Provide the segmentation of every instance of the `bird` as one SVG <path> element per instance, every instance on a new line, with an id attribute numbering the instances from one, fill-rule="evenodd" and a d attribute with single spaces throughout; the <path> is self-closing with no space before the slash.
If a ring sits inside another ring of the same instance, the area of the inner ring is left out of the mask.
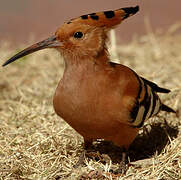
<path id="1" fill-rule="evenodd" d="M 136 14 L 139 10 L 139 6 L 120 8 L 116 10 L 103 11 L 80 16 L 65 22 L 63 25 L 58 28 L 54 35 L 23 50 L 12 57 L 3 64 L 3 67 L 22 57 L 37 51 L 47 48 L 54 48 L 59 51 L 63 58 L 65 63 L 65 67 L 63 75 L 56 89 L 53 99 L 53 104 L 56 114 L 62 118 L 83 137 L 85 150 L 90 147 L 93 141 L 100 139 L 111 141 L 116 145 L 122 148 L 127 152 L 131 144 L 138 134 L 139 129 L 143 126 L 145 121 L 163 111 L 175 113 L 175 110 L 162 103 L 157 93 L 170 93 L 169 89 L 163 88 L 152 82 L 138 75 L 135 71 L 124 65 L 112 62 L 109 56 L 107 45 L 108 36 L 108 32 L 120 24 L 126 19 Z M 126 153 L 122 153 L 123 161 Z"/>

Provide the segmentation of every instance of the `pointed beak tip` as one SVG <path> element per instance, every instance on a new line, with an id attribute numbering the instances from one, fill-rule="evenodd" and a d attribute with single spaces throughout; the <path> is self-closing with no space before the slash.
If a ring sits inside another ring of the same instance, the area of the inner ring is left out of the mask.
<path id="1" fill-rule="evenodd" d="M 2 67 L 4 67 L 8 65 L 9 63 L 6 62 L 2 64 Z"/>
<path id="2" fill-rule="evenodd" d="M 54 48 L 59 46 L 62 44 L 56 39 L 58 38 L 54 35 L 49 38 L 35 44 L 23 50 L 12 57 L 3 64 L 2 63 L 2 67 L 3 67 L 15 61 L 20 58 L 32 53 L 46 48 Z"/>

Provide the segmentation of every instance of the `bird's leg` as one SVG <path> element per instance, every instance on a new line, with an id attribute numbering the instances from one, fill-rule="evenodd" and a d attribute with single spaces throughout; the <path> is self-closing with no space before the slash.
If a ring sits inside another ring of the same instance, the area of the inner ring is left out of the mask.
<path id="1" fill-rule="evenodd" d="M 123 149 L 122 153 L 121 151 L 121 155 L 122 157 L 121 162 L 118 169 L 114 172 L 117 174 L 125 174 L 128 168 L 128 164 L 127 166 L 128 160 L 128 151 L 125 149 Z"/>
<path id="2" fill-rule="evenodd" d="M 128 161 L 127 163 L 128 159 L 128 154 L 125 150 L 123 153 L 122 151 L 122 160 L 119 168 L 121 169 L 122 167 L 122 173 L 125 174 L 127 170 L 128 166 L 127 165 Z"/>
<path id="3" fill-rule="evenodd" d="M 84 138 L 84 149 L 81 154 L 78 161 L 74 166 L 74 168 L 78 168 L 80 165 L 84 164 L 85 156 L 87 151 L 92 145 L 92 140 L 85 140 Z"/>

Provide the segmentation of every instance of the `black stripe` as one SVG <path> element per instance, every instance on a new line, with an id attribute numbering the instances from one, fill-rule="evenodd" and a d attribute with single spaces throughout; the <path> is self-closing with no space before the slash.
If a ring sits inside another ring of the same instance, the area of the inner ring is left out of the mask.
<path id="1" fill-rule="evenodd" d="M 132 15 L 138 12 L 139 10 L 139 6 L 137 6 L 135 7 L 121 8 L 121 9 L 125 11 L 125 16 L 122 18 L 124 19 L 128 18 L 132 13 Z"/>
<path id="2" fill-rule="evenodd" d="M 152 88 L 152 92 L 151 92 L 153 96 L 153 102 L 152 109 L 151 113 L 149 117 L 151 117 L 153 114 L 155 107 L 157 99 L 157 97 L 153 91 L 153 90 Z"/>
<path id="3" fill-rule="evenodd" d="M 140 103 L 140 107 L 143 106 L 144 106 L 145 110 L 142 120 L 143 121 L 139 122 L 141 123 L 136 126 L 133 127 L 139 128 L 142 127 L 143 124 L 147 114 L 149 110 L 151 99 L 150 95 L 148 98 L 148 95 L 147 86 L 144 82 L 145 94 L 144 98 Z"/>
<path id="4" fill-rule="evenodd" d="M 88 15 L 82 15 L 81 18 L 85 20 L 86 19 L 88 19 Z"/>
<path id="5" fill-rule="evenodd" d="M 137 79 L 139 84 L 139 88 L 138 93 L 136 98 L 136 102 L 130 114 L 131 118 L 131 121 L 129 122 L 133 123 L 134 123 L 134 122 L 136 119 L 139 109 L 140 105 L 138 100 L 139 100 L 141 94 L 142 88 L 142 84 L 140 79 L 138 75 L 135 73 Z"/>
<path id="6" fill-rule="evenodd" d="M 150 108 L 151 102 L 151 96 L 149 96 L 149 97 L 144 107 L 145 107 L 145 111 L 143 117 L 143 122 L 145 120 L 148 112 Z"/>
<path id="7" fill-rule="evenodd" d="M 140 105 L 145 105 L 148 97 L 147 86 L 143 81 L 144 85 L 145 93 L 144 99 L 140 102 Z"/>
<path id="8" fill-rule="evenodd" d="M 145 83 L 146 81 L 146 85 L 147 83 L 154 91 L 162 93 L 168 93 L 171 91 L 168 89 L 162 88 L 160 87 L 156 84 L 142 77 L 141 78 Z"/>
<path id="9" fill-rule="evenodd" d="M 139 84 L 139 89 L 137 99 L 139 99 L 142 91 L 142 84 L 140 79 L 137 75 L 137 77 Z"/>
<path id="10" fill-rule="evenodd" d="M 99 16 L 95 15 L 90 15 L 90 18 L 94 20 L 98 20 L 99 18 Z"/>
<path id="11" fill-rule="evenodd" d="M 130 14 L 125 14 L 123 18 L 123 20 L 129 17 Z"/>
<path id="12" fill-rule="evenodd" d="M 136 102 L 130 113 L 131 119 L 131 121 L 129 122 L 133 123 L 134 123 L 134 122 L 136 119 L 139 109 L 140 105 L 139 107 L 139 103 L 137 100 Z"/>
<path id="13" fill-rule="evenodd" d="M 159 97 L 157 95 L 157 102 L 158 100 L 160 105 L 158 110 L 155 115 L 159 113 L 161 110 L 161 103 Z"/>
<path id="14" fill-rule="evenodd" d="M 160 110 L 168 112 L 176 113 L 177 112 L 168 106 L 164 104 L 161 104 L 160 109 Z"/>
<path id="15" fill-rule="evenodd" d="M 147 102 L 144 107 L 145 107 L 145 111 L 143 117 L 143 118 L 140 124 L 135 127 L 139 128 L 142 127 L 144 123 L 146 116 L 149 110 L 151 101 L 151 97 L 149 97 Z"/>
<path id="16" fill-rule="evenodd" d="M 113 18 L 115 15 L 114 11 L 105 11 L 104 14 L 106 17 L 106 18 L 110 19 L 108 18 Z"/>

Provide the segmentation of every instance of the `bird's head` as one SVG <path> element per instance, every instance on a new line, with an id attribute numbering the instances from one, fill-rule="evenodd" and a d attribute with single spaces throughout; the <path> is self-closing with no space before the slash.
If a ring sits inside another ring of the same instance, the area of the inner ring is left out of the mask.
<path id="1" fill-rule="evenodd" d="M 139 11 L 139 6 L 133 7 L 123 8 L 113 11 L 107 11 L 94 13 L 81 16 L 77 18 L 71 20 L 65 23 L 57 30 L 55 34 L 47 39 L 37 43 L 25 49 L 14 56 L 4 63 L 3 66 L 4 66 L 22 57 L 42 49 L 49 48 L 55 48 L 60 51 L 61 54 L 66 58 L 72 58 L 77 57 L 81 58 L 84 57 L 94 57 L 106 49 L 105 43 L 107 38 L 107 32 L 114 27 L 119 24 L 125 19 L 133 15 Z"/>

